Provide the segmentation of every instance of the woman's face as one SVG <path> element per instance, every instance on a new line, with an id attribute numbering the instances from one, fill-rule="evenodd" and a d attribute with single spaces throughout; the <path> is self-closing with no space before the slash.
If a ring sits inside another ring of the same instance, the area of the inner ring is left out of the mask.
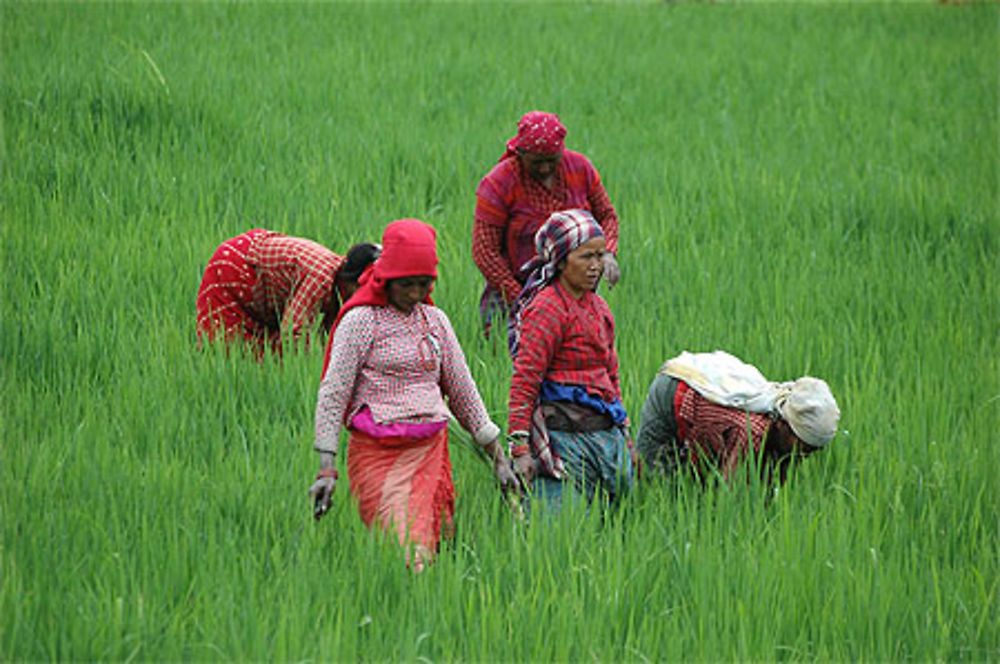
<path id="1" fill-rule="evenodd" d="M 772 424 L 767 437 L 767 447 L 779 456 L 808 456 L 813 450 L 797 436 L 786 421 L 778 417 Z"/>
<path id="2" fill-rule="evenodd" d="M 542 182 L 549 180 L 554 176 L 559 167 L 562 157 L 562 153 L 556 154 L 547 154 L 523 151 L 519 151 L 518 155 L 522 165 L 526 170 L 531 178 L 537 181 Z"/>
<path id="3" fill-rule="evenodd" d="M 398 310 L 406 314 L 411 313 L 416 305 L 426 299 L 434 282 L 434 278 L 430 276 L 414 276 L 388 280 L 386 288 L 388 303 Z"/>
<path id="4" fill-rule="evenodd" d="M 596 287 L 603 271 L 603 258 L 605 251 L 605 239 L 601 237 L 596 237 L 581 245 L 569 253 L 562 263 L 562 267 L 559 276 L 560 283 L 568 290 L 573 297 L 580 298 L 585 292 L 593 291 Z"/>

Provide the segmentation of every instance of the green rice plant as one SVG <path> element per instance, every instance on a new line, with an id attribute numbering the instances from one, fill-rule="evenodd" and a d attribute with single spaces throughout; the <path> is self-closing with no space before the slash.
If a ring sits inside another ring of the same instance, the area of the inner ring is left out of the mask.
<path id="1" fill-rule="evenodd" d="M 1000 660 L 1000 493 L 994 469 L 1000 424 L 997 5 L 982 3 L 502 3 L 87 4 L 0 2 L 2 155 L 0 253 L 6 276 L 0 302 L 0 660 L 975 660 Z M 595 162 L 621 218 L 621 284 L 605 294 L 615 314 L 624 401 L 635 429 L 647 388 L 664 360 L 684 350 L 726 349 L 778 380 L 809 373 L 828 380 L 842 410 L 841 430 L 830 448 L 803 462 L 777 492 L 753 479 L 703 487 L 683 477 L 669 486 L 642 482 L 620 511 L 517 521 L 498 493 L 488 468 L 456 431 L 451 449 L 457 493 L 457 535 L 422 576 L 408 572 L 398 546 L 361 525 L 344 479 L 323 522 L 313 523 L 307 491 L 316 467 L 311 428 L 322 355 L 316 350 L 260 361 L 195 344 L 194 300 L 205 262 L 219 242 L 256 225 L 312 238 L 342 252 L 356 241 L 377 239 L 388 220 L 416 215 L 437 227 L 441 268 L 433 297 L 449 315 L 492 417 L 504 424 L 511 367 L 501 335 L 482 339 L 477 308 L 481 279 L 469 255 L 475 184 L 498 158 L 521 113 L 536 108 L 558 112 L 569 129 L 567 144 Z"/>

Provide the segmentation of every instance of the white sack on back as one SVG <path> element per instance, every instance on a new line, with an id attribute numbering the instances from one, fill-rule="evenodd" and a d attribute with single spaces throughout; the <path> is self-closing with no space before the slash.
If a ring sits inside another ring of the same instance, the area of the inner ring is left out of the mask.
<path id="1" fill-rule="evenodd" d="M 737 408 L 756 413 L 776 413 L 778 400 L 787 395 L 791 384 L 768 381 L 757 368 L 724 351 L 717 350 L 711 353 L 693 353 L 686 351 L 664 363 L 659 372 L 684 381 L 708 400 L 720 405 Z"/>
<path id="2" fill-rule="evenodd" d="M 788 422 L 797 436 L 812 447 L 822 447 L 828 444 L 835 435 L 840 412 L 828 385 L 821 379 L 805 376 L 791 382 L 769 382 L 757 368 L 721 350 L 710 353 L 691 353 L 686 351 L 664 363 L 659 372 L 684 381 L 709 401 L 724 406 L 738 408 L 750 412 L 780 415 Z"/>

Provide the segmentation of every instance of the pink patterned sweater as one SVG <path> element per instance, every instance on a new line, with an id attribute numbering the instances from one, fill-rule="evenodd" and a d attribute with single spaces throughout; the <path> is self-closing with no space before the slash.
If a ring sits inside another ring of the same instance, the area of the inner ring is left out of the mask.
<path id="1" fill-rule="evenodd" d="M 340 428 L 366 405 L 378 425 L 399 422 L 446 422 L 451 412 L 463 428 L 470 432 L 482 446 L 499 436 L 499 428 L 488 415 L 449 320 L 443 311 L 433 306 L 419 303 L 409 315 L 389 306 L 361 306 L 353 308 L 344 315 L 334 333 L 329 366 L 320 386 L 316 410 L 314 448 L 319 451 L 336 453 Z"/>

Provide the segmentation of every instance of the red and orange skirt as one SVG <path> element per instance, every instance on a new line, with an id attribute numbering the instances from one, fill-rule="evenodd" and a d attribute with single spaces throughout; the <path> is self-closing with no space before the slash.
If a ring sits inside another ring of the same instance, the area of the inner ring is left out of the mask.
<path id="1" fill-rule="evenodd" d="M 437 550 L 443 530 L 450 535 L 454 528 L 455 493 L 448 447 L 448 431 L 445 427 L 425 438 L 393 437 L 376 438 L 352 429 L 348 445 L 348 473 L 351 492 L 357 501 L 362 520 L 369 528 L 377 525 L 387 532 L 394 533 L 401 545 L 418 544 L 433 552 Z"/>

